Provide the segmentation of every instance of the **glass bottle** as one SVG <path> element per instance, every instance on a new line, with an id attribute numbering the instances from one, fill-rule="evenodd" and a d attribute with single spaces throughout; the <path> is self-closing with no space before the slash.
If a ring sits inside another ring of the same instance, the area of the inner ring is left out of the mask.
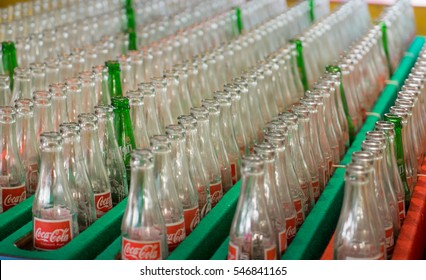
<path id="1" fill-rule="evenodd" d="M 158 135 L 162 133 L 157 112 L 157 104 L 155 96 L 155 89 L 152 83 L 139 83 L 139 89 L 144 97 L 144 112 L 147 132 L 149 137 L 156 135 Z"/>
<path id="2" fill-rule="evenodd" d="M 375 130 L 384 132 L 386 140 L 386 157 L 385 161 L 387 165 L 390 177 L 390 182 L 395 192 L 398 204 L 398 209 L 400 222 L 401 226 L 405 217 L 405 197 L 404 186 L 400 177 L 396 160 L 395 149 L 395 126 L 393 123 L 386 121 L 377 121 L 375 124 Z"/>
<path id="3" fill-rule="evenodd" d="M 37 144 L 34 126 L 33 102 L 29 99 L 19 99 L 15 101 L 15 109 L 17 114 L 16 123 L 17 140 L 20 160 L 25 170 L 26 180 L 26 194 L 28 198 L 35 193 L 37 186 L 39 173 L 38 168 L 40 163 L 39 150 Z"/>
<path id="4" fill-rule="evenodd" d="M 237 206 L 231 226 L 227 260 L 273 260 L 277 259 L 277 245 L 275 232 L 268 214 L 264 191 L 264 164 L 263 160 L 256 156 L 244 156 L 242 159 L 242 181 L 240 194 Z"/>
<path id="5" fill-rule="evenodd" d="M 183 114 L 189 114 L 190 110 L 190 108 L 194 106 L 193 105 L 191 101 L 191 97 L 189 93 L 188 84 L 188 71 L 185 65 L 186 64 L 176 64 L 172 69 L 174 75 L 177 75 L 179 84 L 178 94 L 179 92 L 179 98 L 181 102 L 182 110 Z"/>
<path id="6" fill-rule="evenodd" d="M 40 137 L 41 133 L 53 130 L 52 113 L 51 94 L 47 91 L 36 91 L 33 96 L 34 108 L 34 120 L 37 142 L 39 142 Z"/>
<path id="7" fill-rule="evenodd" d="M 120 64 L 117 60 L 110 60 L 105 62 L 105 64 L 108 69 L 108 90 L 111 99 L 114 97 L 119 96 L 123 96 L 121 81 L 121 77 Z"/>
<path id="8" fill-rule="evenodd" d="M 21 162 L 17 145 L 18 142 L 16 138 L 16 112 L 13 107 L 5 106 L 0 106 L 0 150 L 1 154 L 0 163 L 0 213 L 4 212 L 8 210 L 26 199 L 26 193 L 25 170 Z"/>
<path id="9" fill-rule="evenodd" d="M 37 190 L 35 194 L 32 210 L 33 218 L 33 244 L 35 249 L 40 250 L 54 250 L 62 247 L 68 243 L 79 234 L 79 230 L 77 216 L 78 211 L 71 192 L 68 183 L 64 169 L 64 162 L 62 153 L 63 149 L 62 138 L 60 134 L 56 132 L 44 132 L 40 137 L 40 143 L 41 159 L 40 172 Z"/>
<path id="10" fill-rule="evenodd" d="M 82 151 L 80 137 L 80 126 L 76 123 L 62 123 L 59 128 L 63 141 L 64 170 L 68 181 L 68 185 L 77 208 L 77 218 L 80 233 L 88 227 L 96 220 L 96 212 L 94 195 L 91 183 L 88 176 L 86 165 L 85 165 Z"/>
<path id="11" fill-rule="evenodd" d="M 179 83 L 179 77 L 176 73 L 171 70 L 165 70 L 164 73 L 164 77 L 166 81 L 167 85 L 166 88 L 167 88 L 166 92 L 167 92 L 166 96 L 170 107 L 171 115 L 173 120 L 176 120 L 178 116 L 184 114 L 183 107 L 181 103 L 182 102 L 179 93 L 180 86 Z"/>
<path id="12" fill-rule="evenodd" d="M 239 147 L 236 139 L 234 126 L 233 122 L 233 118 L 231 105 L 231 95 L 227 92 L 216 91 L 214 94 L 214 99 L 219 103 L 220 109 L 220 119 L 215 120 L 220 131 L 221 137 L 224 143 L 225 149 L 231 165 L 232 181 L 233 186 L 240 178 L 240 173 L 239 164 L 240 158 Z"/>
<path id="13" fill-rule="evenodd" d="M 304 193 L 306 198 L 305 205 L 306 209 L 305 211 L 307 215 L 312 209 L 315 203 L 315 200 L 313 191 L 314 181 L 315 183 L 315 187 L 318 182 L 318 174 L 316 174 L 316 177 L 311 177 L 301 147 L 299 137 L 297 130 L 297 116 L 293 113 L 288 112 L 284 112 L 279 114 L 279 119 L 287 124 L 288 132 L 288 140 L 289 138 L 288 146 L 290 150 L 291 158 L 293 158 L 293 165 L 299 181 L 300 186 Z"/>
<path id="14" fill-rule="evenodd" d="M 107 105 L 111 104 L 111 102 L 109 90 L 109 79 L 108 68 L 103 65 L 93 66 L 92 70 L 94 74 L 95 89 L 96 95 L 96 104 L 99 105 Z"/>
<path id="15" fill-rule="evenodd" d="M 0 106 L 5 106 L 9 105 L 11 100 L 12 96 L 10 88 L 10 79 L 8 75 L 0 75 Z"/>
<path id="16" fill-rule="evenodd" d="M 221 172 L 218 160 L 211 141 L 210 131 L 209 124 L 209 114 L 207 109 L 203 107 L 197 108 L 191 108 L 191 115 L 196 119 L 197 123 L 197 128 L 199 140 L 199 144 L 200 154 L 203 161 L 203 164 L 206 170 L 210 185 L 211 202 L 212 208 L 219 202 L 223 195 L 223 189 Z"/>
<path id="17" fill-rule="evenodd" d="M 319 178 L 324 175 L 324 166 L 321 167 L 321 164 L 317 165 L 314 159 L 313 149 L 311 144 L 312 140 L 310 136 L 309 109 L 301 105 L 297 106 L 293 106 L 293 112 L 297 115 L 298 125 L 297 124 L 298 131 L 297 131 L 300 144 L 302 152 L 306 161 L 307 166 L 312 179 L 312 189 L 314 197 L 315 203 L 318 201 L 321 191 L 321 189 L 325 189 L 325 185 L 320 184 L 324 184 L 325 178 Z"/>
<path id="18" fill-rule="evenodd" d="M 16 99 L 23 98 L 32 98 L 32 94 L 31 75 L 30 69 L 20 68 L 15 68 L 14 73 L 14 85 L 12 88 L 13 92 L 12 97 L 10 100 L 10 104 L 12 104 Z"/>
<path id="19" fill-rule="evenodd" d="M 123 216 L 121 228 L 122 243 L 121 254 L 121 258 L 125 260 L 157 260 L 164 259 L 168 256 L 167 235 L 166 225 L 160 208 L 160 204 L 155 189 L 154 166 L 154 158 L 152 152 L 146 149 L 142 150 L 135 149 L 131 153 L 131 180 L 128 202 Z"/>
<path id="20" fill-rule="evenodd" d="M 209 128 L 211 140 L 215 153 L 217 157 L 221 172 L 223 193 L 225 193 L 234 185 L 233 180 L 233 174 L 236 178 L 236 166 L 232 166 L 229 158 L 221 131 L 220 126 L 220 109 L 219 104 L 216 100 L 212 99 L 206 99 L 202 101 L 202 106 L 208 110 L 209 124 Z"/>
<path id="21" fill-rule="evenodd" d="M 201 155 L 200 150 L 199 138 L 197 130 L 197 121 L 193 116 L 189 115 L 178 116 L 178 124 L 182 126 L 185 130 L 186 134 L 186 150 L 188 158 L 188 163 L 190 175 L 192 181 L 197 188 L 198 196 L 198 200 L 200 212 L 200 219 L 206 216 L 211 209 L 211 203 L 210 182 L 207 176 L 206 168 L 204 166 Z"/>
<path id="22" fill-rule="evenodd" d="M 82 88 L 81 81 L 75 78 L 71 78 L 66 80 L 65 84 L 66 86 L 67 104 L 68 120 L 71 122 L 78 122 L 77 118 L 78 116 L 82 111 L 81 105 L 82 101 Z"/>
<path id="23" fill-rule="evenodd" d="M 152 78 L 151 80 L 155 90 L 155 96 L 157 108 L 157 113 L 160 127 L 163 132 L 165 127 L 174 123 L 173 117 L 171 113 L 171 105 L 170 100 L 167 95 L 167 80 L 164 78 Z"/>
<path id="24" fill-rule="evenodd" d="M 296 229 L 288 231 L 289 245 L 295 236 L 296 232 L 301 226 L 305 219 L 305 204 L 306 199 L 303 191 L 300 186 L 296 173 L 292 164 L 285 159 L 290 158 L 291 154 L 288 144 L 288 138 L 287 129 L 283 130 L 277 130 L 265 132 L 265 142 L 272 144 L 274 146 L 276 155 L 275 161 L 277 174 L 281 172 L 284 176 L 277 176 L 281 199 L 284 200 L 285 192 L 290 191 L 296 217 Z M 285 207 L 291 209 L 288 205 L 287 199 L 286 202 Z"/>
<path id="25" fill-rule="evenodd" d="M 32 63 L 30 64 L 31 78 L 31 87 L 32 91 L 42 91 L 47 90 L 46 79 L 46 71 L 45 64 L 43 63 Z"/>
<path id="26" fill-rule="evenodd" d="M 111 187 L 112 202 L 113 206 L 117 205 L 120 202 L 128 195 L 128 180 L 124 163 L 117 141 L 113 123 L 114 117 L 113 106 L 95 106 L 95 114 L 98 119 L 98 133 L 100 148 L 102 152 L 103 163 L 104 163 Z"/>
<path id="27" fill-rule="evenodd" d="M 198 203 L 198 194 L 197 189 L 191 179 L 188 166 L 188 161 L 186 151 L 186 140 L 185 129 L 179 125 L 170 125 L 166 127 L 166 134 L 171 143 L 172 162 L 173 162 L 172 168 L 177 190 L 183 207 L 185 224 L 185 231 L 188 236 L 198 224 L 200 220 L 200 211 Z"/>
<path id="28" fill-rule="evenodd" d="M 375 197 L 373 193 L 374 191 L 370 184 L 370 169 L 365 166 L 352 163 L 347 166 L 345 176 L 345 185 L 343 202 L 339 220 L 336 227 L 333 253 L 334 259 L 343 260 L 360 260 L 364 259 L 375 260 L 382 260 L 386 258 L 386 252 L 382 250 L 382 245 L 385 241 L 385 234 L 383 225 L 379 214 Z"/>
<path id="29" fill-rule="evenodd" d="M 295 212 L 289 191 L 285 192 L 283 186 L 279 186 L 278 183 L 284 179 L 280 169 L 276 169 L 275 160 L 275 149 L 273 145 L 268 143 L 263 143 L 261 144 L 256 144 L 254 148 L 254 153 L 264 161 L 265 168 L 264 173 L 264 192 L 266 205 L 270 221 L 277 237 L 278 251 L 278 255 L 281 256 L 285 251 L 287 247 L 287 222 L 288 218 L 292 219 L 293 225 L 288 229 L 296 231 L 295 224 L 296 223 L 295 216 Z M 285 214 L 285 209 L 291 216 L 289 217 Z M 283 201 L 283 193 L 285 197 Z"/>
<path id="30" fill-rule="evenodd" d="M 102 155 L 100 150 L 98 132 L 98 118 L 93 114 L 80 114 L 78 117 L 78 121 L 81 131 L 81 144 L 89 178 L 91 182 L 95 200 L 96 213 L 96 217 L 99 218 L 109 211 L 112 207 L 111 187 L 104 164 L 102 159 Z"/>
<path id="31" fill-rule="evenodd" d="M 94 78 L 94 73 L 91 71 L 84 71 L 86 72 L 81 72 L 78 77 L 81 82 L 81 89 L 82 93 L 81 94 L 82 98 L 81 100 L 82 102 L 80 106 L 81 106 L 81 113 L 91 113 L 93 112 L 93 108 L 96 104 L 96 94 Z"/>
<path id="32" fill-rule="evenodd" d="M 169 252 L 172 252 L 186 237 L 183 206 L 179 198 L 171 167 L 171 144 L 166 135 L 157 135 L 150 138 L 151 149 L 154 156 L 154 183 L 160 206 L 161 211 L 166 225 L 168 246 Z"/>
<path id="33" fill-rule="evenodd" d="M 124 162 L 126 169 L 127 179 L 130 180 L 130 154 L 131 150 L 135 149 L 136 145 L 130 115 L 130 110 L 129 99 L 125 97 L 121 96 L 116 96 L 112 98 L 112 105 L 114 109 L 114 126 L 118 145 L 121 151 L 122 158 Z"/>
<path id="34" fill-rule="evenodd" d="M 54 83 L 49 85 L 49 91 L 52 97 L 52 103 L 53 129 L 58 132 L 59 126 L 62 123 L 68 122 L 67 100 L 66 91 L 66 87 L 64 84 L 60 83 Z"/>
<path id="35" fill-rule="evenodd" d="M 393 146 L 395 153 L 396 162 L 399 176 L 402 182 L 404 191 L 405 211 L 407 211 L 410 203 L 411 198 L 410 185 L 408 184 L 407 175 L 408 170 L 405 164 L 405 160 L 406 156 L 405 156 L 403 140 L 402 135 L 402 117 L 393 114 L 387 113 L 384 116 L 384 120 L 389 122 L 393 124 L 394 128 L 395 136 Z"/>
<path id="36" fill-rule="evenodd" d="M 387 258 L 389 259 L 392 257 L 394 246 L 395 234 L 393 218 L 391 212 L 389 208 L 389 204 L 386 196 L 383 184 L 384 183 L 384 179 L 381 167 L 381 161 L 383 158 L 382 150 L 382 145 L 378 142 L 374 140 L 364 140 L 362 143 L 362 150 L 371 152 L 373 155 L 373 178 L 372 182 L 375 193 L 379 211 L 383 226 L 385 231 L 386 241 L 385 245 Z"/>
<path id="37" fill-rule="evenodd" d="M 144 113 L 144 97 L 141 92 L 142 91 L 137 90 L 133 91 L 126 91 L 126 96 L 129 100 L 131 122 L 134 135 L 136 148 L 138 149 L 149 148 L 149 137 L 147 131 L 146 123 Z"/>

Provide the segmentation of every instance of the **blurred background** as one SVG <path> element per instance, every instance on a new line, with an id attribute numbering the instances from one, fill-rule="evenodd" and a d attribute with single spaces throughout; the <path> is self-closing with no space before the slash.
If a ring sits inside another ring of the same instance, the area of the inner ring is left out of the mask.
<path id="1" fill-rule="evenodd" d="M 411 0 L 412 4 L 414 8 L 416 18 L 417 34 L 420 35 L 426 35 L 426 0 Z M 374 20 L 381 12 L 385 6 L 390 5 L 397 0 L 366 0 L 369 4 L 370 14 Z M 15 3 L 20 2 L 25 2 L 25 0 L 0 0 L 0 8 L 3 8 Z M 342 2 L 348 1 L 346 0 L 330 0 L 331 8 L 335 8 L 337 6 Z M 291 5 L 295 3 L 300 2 L 300 0 L 287 0 L 287 4 Z"/>

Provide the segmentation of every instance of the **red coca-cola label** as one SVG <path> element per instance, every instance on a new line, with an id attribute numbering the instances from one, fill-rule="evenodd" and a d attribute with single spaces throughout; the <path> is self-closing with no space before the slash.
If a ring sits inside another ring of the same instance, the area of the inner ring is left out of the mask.
<path id="1" fill-rule="evenodd" d="M 33 242 L 35 248 L 39 250 L 55 250 L 62 247 L 72 240 L 72 224 L 70 219 L 60 220 L 49 220 L 34 218 L 33 229 Z"/>
<path id="2" fill-rule="evenodd" d="M 173 251 L 186 237 L 185 227 L 185 223 L 183 219 L 180 222 L 171 224 L 166 224 L 167 232 L 167 237 L 168 243 L 169 253 Z"/>
<path id="3" fill-rule="evenodd" d="M 13 187 L 3 187 L 1 188 L 2 196 L 2 202 L 3 212 L 6 211 L 16 205 L 20 203 L 26 199 L 26 190 L 25 185 L 19 185 L 21 186 Z"/>
<path id="4" fill-rule="evenodd" d="M 279 240 L 279 247 L 281 255 L 284 253 L 287 247 L 287 235 L 285 230 L 278 233 L 280 234 L 278 236 Z"/>
<path id="5" fill-rule="evenodd" d="M 277 255 L 276 246 L 271 246 L 270 248 L 266 248 L 264 251 L 264 254 L 265 260 L 275 260 L 277 259 Z"/>
<path id="6" fill-rule="evenodd" d="M 232 184 L 235 185 L 237 181 L 237 167 L 236 163 L 231 163 L 231 172 L 232 180 Z"/>
<path id="7" fill-rule="evenodd" d="M 112 209 L 112 201 L 111 192 L 105 192 L 103 193 L 99 193 L 94 195 L 95 201 L 95 205 L 97 214 L 97 218 L 99 218 Z"/>
<path id="8" fill-rule="evenodd" d="M 28 186 L 28 189 L 31 194 L 35 193 L 38 183 L 38 164 L 32 164 L 27 167 L 26 178 Z"/>
<path id="9" fill-rule="evenodd" d="M 138 241 L 129 239 L 122 237 L 122 260 L 161 260 L 161 244 L 160 240 L 154 241 Z"/>
<path id="10" fill-rule="evenodd" d="M 320 188 L 319 181 L 318 179 L 314 181 L 312 181 L 312 188 L 314 196 L 315 202 L 317 202 L 320 196 Z"/>
<path id="11" fill-rule="evenodd" d="M 294 205 L 296 212 L 297 216 L 296 217 L 296 226 L 299 228 L 302 224 L 304 220 L 304 214 L 303 212 L 301 199 L 297 199 L 295 200 L 294 201 Z"/>
<path id="12" fill-rule="evenodd" d="M 290 244 L 294 238 L 296 234 L 296 215 L 289 218 L 286 218 L 286 222 L 287 240 L 287 245 L 291 245 Z"/>
<path id="13" fill-rule="evenodd" d="M 405 210 L 405 202 L 403 199 L 398 201 L 399 215 L 401 223 L 402 223 L 405 218 L 406 215 Z"/>
<path id="14" fill-rule="evenodd" d="M 184 214 L 185 226 L 186 235 L 189 235 L 198 224 L 200 220 L 200 212 L 198 206 L 195 207 L 190 209 L 188 209 L 184 210 Z"/>
<path id="15" fill-rule="evenodd" d="M 227 259 L 230 260 L 238 260 L 239 248 L 231 242 L 229 242 L 228 249 L 228 254 Z"/>
<path id="16" fill-rule="evenodd" d="M 212 208 L 217 204 L 222 197 L 223 196 L 222 183 L 221 182 L 214 184 L 210 184 L 211 202 Z"/>
<path id="17" fill-rule="evenodd" d="M 386 242 L 386 246 L 387 254 L 388 256 L 392 255 L 394 247 L 394 235 L 393 228 L 392 226 L 385 229 Z"/>

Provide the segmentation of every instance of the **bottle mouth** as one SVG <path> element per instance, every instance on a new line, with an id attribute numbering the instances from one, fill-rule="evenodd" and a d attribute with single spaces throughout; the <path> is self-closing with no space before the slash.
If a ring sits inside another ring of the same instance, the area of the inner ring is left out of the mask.
<path id="1" fill-rule="evenodd" d="M 280 131 L 276 130 L 272 130 L 274 131 L 267 131 L 264 136 L 265 140 L 265 142 L 272 144 L 275 148 L 281 148 L 285 147 L 286 139 L 287 135 L 286 135 Z"/>
<path id="2" fill-rule="evenodd" d="M 130 108 L 129 103 L 129 99 L 127 97 L 123 96 L 116 96 L 111 99 L 111 103 L 114 108 L 126 109 Z"/>
<path id="3" fill-rule="evenodd" d="M 354 181 L 367 183 L 369 179 L 370 168 L 365 165 L 357 163 L 351 163 L 346 166 L 345 179 L 345 180 L 350 181 Z"/>
<path id="4" fill-rule="evenodd" d="M 144 104 L 143 97 L 144 97 L 141 91 L 139 90 L 129 90 L 125 93 L 125 97 L 127 97 L 130 105 L 142 105 Z"/>
<path id="5" fill-rule="evenodd" d="M 176 140 L 180 140 L 185 139 L 186 133 L 184 128 L 180 125 L 167 125 L 165 129 L 166 135 L 167 135 L 169 139 Z"/>
<path id="6" fill-rule="evenodd" d="M 153 153 L 158 153 L 156 152 L 163 153 L 170 152 L 171 150 L 171 143 L 167 135 L 154 135 L 154 136 L 150 138 L 150 142 L 151 150 Z"/>
<path id="7" fill-rule="evenodd" d="M 369 151 L 373 153 L 376 159 L 382 156 L 383 154 L 383 145 L 380 141 L 372 140 L 364 140 L 361 145 L 362 150 L 365 151 Z"/>
<path id="8" fill-rule="evenodd" d="M 63 138 L 72 137 L 78 136 L 80 133 L 80 127 L 78 123 L 72 122 L 67 122 L 69 123 L 64 123 L 60 124 L 59 129 L 59 131 L 61 135 Z"/>
<path id="9" fill-rule="evenodd" d="M 144 96 L 154 96 L 155 94 L 155 90 L 154 85 L 150 82 L 146 82 L 138 84 L 139 91 L 140 90 Z"/>
<path id="10" fill-rule="evenodd" d="M 152 152 L 148 149 L 133 149 L 131 153 L 131 167 L 138 168 L 152 168 L 154 165 L 154 157 Z"/>
<path id="11" fill-rule="evenodd" d="M 215 99 L 206 99 L 202 100 L 202 106 L 208 110 L 210 114 L 215 113 L 220 113 L 220 107 L 219 102 Z"/>
<path id="12" fill-rule="evenodd" d="M 257 156 L 266 161 L 270 161 L 274 160 L 275 156 L 275 148 L 272 144 L 265 142 L 264 143 L 256 144 L 254 146 L 254 151 Z"/>
<path id="13" fill-rule="evenodd" d="M 231 94 L 225 90 L 226 91 L 218 91 L 214 92 L 213 97 L 214 95 L 214 101 L 216 101 L 218 104 L 223 105 L 231 105 Z M 212 102 L 213 102 L 213 101 L 209 101 Z"/>
<path id="14" fill-rule="evenodd" d="M 191 115 L 198 121 L 206 121 L 208 120 L 209 112 L 205 107 L 198 107 L 196 108 L 191 108 L 190 111 Z"/>
<path id="15" fill-rule="evenodd" d="M 3 123 L 14 123 L 16 119 L 16 111 L 13 107 L 9 106 L 0 106 L 0 122 Z"/>
<path id="16" fill-rule="evenodd" d="M 18 114 L 23 115 L 32 114 L 33 112 L 34 103 L 31 99 L 25 98 L 22 98 L 15 100 L 15 109 Z"/>
<path id="17" fill-rule="evenodd" d="M 94 107 L 95 109 L 95 114 L 98 118 L 104 118 L 113 117 L 114 113 L 113 112 L 113 107 L 110 105 L 98 105 Z"/>
<path id="18" fill-rule="evenodd" d="M 40 146 L 41 150 L 48 150 L 56 148 L 61 148 L 63 139 L 60 133 L 51 131 L 49 132 L 45 132 L 41 133 L 40 138 Z"/>
<path id="19" fill-rule="evenodd" d="M 185 129 L 195 129 L 197 124 L 197 120 L 191 115 L 182 115 L 177 118 L 178 120 L 178 124 L 182 125 Z"/>
<path id="20" fill-rule="evenodd" d="M 256 155 L 245 155 L 242 157 L 241 164 L 242 170 L 245 172 L 255 174 L 260 174 L 264 173 L 264 160 L 260 157 Z"/>
<path id="21" fill-rule="evenodd" d="M 96 130 L 97 128 L 97 123 L 98 119 L 97 116 L 91 113 L 84 113 L 79 115 L 78 114 L 77 120 L 78 118 L 78 123 L 82 131 L 83 130 Z"/>

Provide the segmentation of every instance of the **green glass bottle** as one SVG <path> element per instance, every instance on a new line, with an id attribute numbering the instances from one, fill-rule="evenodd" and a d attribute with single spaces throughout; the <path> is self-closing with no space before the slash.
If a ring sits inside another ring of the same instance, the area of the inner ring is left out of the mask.
<path id="1" fill-rule="evenodd" d="M 405 159 L 403 146 L 402 133 L 402 118 L 394 114 L 386 113 L 383 120 L 388 121 L 393 123 L 395 127 L 395 143 L 394 141 L 395 146 L 396 156 L 398 168 L 399 173 L 403 184 L 405 197 L 405 207 L 407 211 L 410 203 L 411 195 L 407 180 L 405 165 Z"/>
<path id="2" fill-rule="evenodd" d="M 126 170 L 128 180 L 130 179 L 130 175 L 131 171 L 130 167 L 131 151 L 136 148 L 136 144 L 132 127 L 131 119 L 130 114 L 130 110 L 129 101 L 127 97 L 120 96 L 112 97 L 112 105 L 114 109 L 114 127 L 117 139 L 117 142 L 120 149 Z"/>
<path id="3" fill-rule="evenodd" d="M 3 68 L 6 75 L 9 75 L 10 79 L 10 89 L 13 90 L 13 81 L 14 69 L 18 66 L 17 61 L 16 50 L 14 42 L 6 41 L 2 43 L 2 58 Z"/>
<path id="4" fill-rule="evenodd" d="M 123 95 L 122 91 L 121 78 L 121 74 L 120 65 L 118 61 L 116 60 L 110 60 L 105 62 L 106 67 L 107 65 L 108 71 L 108 87 L 111 99 L 114 97 L 122 97 Z"/>

